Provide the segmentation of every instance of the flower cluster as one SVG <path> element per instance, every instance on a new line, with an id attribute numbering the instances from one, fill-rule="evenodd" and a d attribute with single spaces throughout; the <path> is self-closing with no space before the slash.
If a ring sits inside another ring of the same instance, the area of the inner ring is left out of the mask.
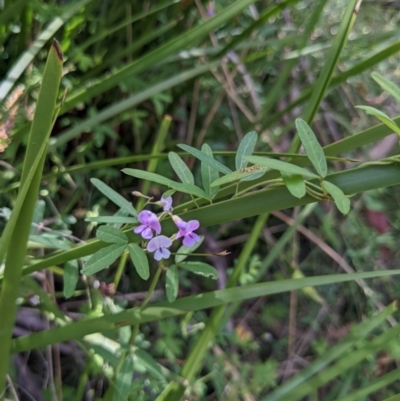
<path id="1" fill-rule="evenodd" d="M 148 252 L 154 253 L 154 257 L 158 262 L 162 259 L 168 259 L 170 255 L 169 247 L 172 245 L 172 239 L 161 234 L 161 229 L 160 218 L 154 213 L 147 210 L 143 210 L 138 215 L 138 219 L 141 224 L 134 228 L 134 232 L 141 235 L 143 239 L 148 240 L 147 249 Z M 191 220 L 187 222 L 183 221 L 180 217 L 172 214 L 172 197 L 162 197 L 160 201 L 155 203 L 163 208 L 163 212 L 160 217 L 167 213 L 171 215 L 175 224 L 178 229 L 175 239 L 183 238 L 182 242 L 186 246 L 193 246 L 195 243 L 200 241 L 200 238 L 194 231 L 198 229 L 200 225 L 199 220 Z"/>

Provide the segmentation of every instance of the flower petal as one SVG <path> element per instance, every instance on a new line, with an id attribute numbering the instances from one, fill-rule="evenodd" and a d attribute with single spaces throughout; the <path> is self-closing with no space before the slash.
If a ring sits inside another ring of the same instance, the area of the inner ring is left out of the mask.
<path id="1" fill-rule="evenodd" d="M 171 253 L 168 249 L 164 248 L 160 248 L 160 253 L 162 254 L 162 258 L 164 259 L 168 259 L 169 258 Z"/>
<path id="2" fill-rule="evenodd" d="M 151 212 L 146 210 L 142 210 L 138 215 L 138 219 L 140 223 L 147 225 L 148 221 L 148 219 L 154 214 Z"/>
<path id="3" fill-rule="evenodd" d="M 173 210 L 172 205 L 172 201 L 173 203 L 172 197 L 163 198 L 162 196 L 161 201 L 161 202 L 163 206 L 163 210 L 166 211 L 171 211 Z"/>
<path id="4" fill-rule="evenodd" d="M 154 254 L 154 258 L 158 261 L 160 261 L 163 257 L 161 250 L 162 248 L 161 249 L 157 249 Z"/>
<path id="5" fill-rule="evenodd" d="M 186 228 L 188 232 L 191 232 L 199 228 L 200 224 L 198 220 L 191 220 L 187 223 L 187 227 Z"/>
<path id="6" fill-rule="evenodd" d="M 167 248 L 171 246 L 172 244 L 172 240 L 170 238 L 163 235 L 159 235 L 161 236 L 156 237 L 158 241 L 159 247 Z"/>
<path id="7" fill-rule="evenodd" d="M 147 221 L 147 225 L 152 229 L 158 234 L 162 233 L 161 232 L 161 226 L 159 221 L 156 215 L 155 214 L 151 214 L 153 215 L 149 217 Z"/>
<path id="8" fill-rule="evenodd" d="M 188 236 L 192 238 L 195 242 L 200 242 L 201 240 L 201 238 L 195 233 L 193 232 L 188 235 Z"/>
<path id="9" fill-rule="evenodd" d="M 143 225 L 137 226 L 139 227 L 134 228 L 134 232 L 137 234 L 140 234 L 146 227 L 146 226 L 142 224 Z"/>
<path id="10" fill-rule="evenodd" d="M 151 239 L 147 245 L 147 250 L 148 252 L 152 252 L 156 251 L 159 247 L 157 240 L 158 240 L 158 237 L 153 237 L 155 238 Z"/>
<path id="11" fill-rule="evenodd" d="M 184 243 L 182 244 L 189 247 L 194 245 L 196 241 L 189 235 L 185 236 L 182 242 Z"/>
<path id="12" fill-rule="evenodd" d="M 142 233 L 141 234 L 144 239 L 150 239 L 154 236 L 153 235 L 151 228 L 147 227 L 142 231 Z"/>

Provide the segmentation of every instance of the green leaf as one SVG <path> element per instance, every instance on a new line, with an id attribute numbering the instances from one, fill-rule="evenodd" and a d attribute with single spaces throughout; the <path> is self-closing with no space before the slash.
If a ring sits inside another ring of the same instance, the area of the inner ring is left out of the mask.
<path id="1" fill-rule="evenodd" d="M 179 285 L 179 273 L 177 268 L 176 265 L 172 265 L 168 267 L 166 274 L 166 285 L 165 285 L 167 297 L 168 301 L 171 302 L 175 301 L 176 298 L 178 293 Z"/>
<path id="2" fill-rule="evenodd" d="M 364 110 L 367 114 L 375 116 L 377 118 L 391 129 L 398 135 L 400 136 L 400 129 L 397 125 L 391 118 L 381 111 L 375 108 L 368 106 L 355 106 L 356 108 Z"/>
<path id="3" fill-rule="evenodd" d="M 307 155 L 316 170 L 321 177 L 325 177 L 327 174 L 327 163 L 325 155 L 323 150 L 316 137 L 314 133 L 307 123 L 303 119 L 298 118 L 295 122 L 298 133 Z"/>
<path id="4" fill-rule="evenodd" d="M 225 184 L 233 182 L 240 180 L 244 181 L 246 179 L 255 177 L 259 178 L 266 173 L 266 168 L 260 167 L 252 171 L 235 171 L 229 174 L 223 176 L 217 179 L 211 183 L 211 187 L 219 186 Z M 250 168 L 247 169 L 250 170 Z"/>
<path id="5" fill-rule="evenodd" d="M 66 299 L 70 298 L 73 294 L 76 288 L 78 282 L 79 276 L 79 271 L 78 262 L 75 260 L 66 262 L 64 267 L 63 274 L 63 294 Z"/>
<path id="6" fill-rule="evenodd" d="M 143 280 L 147 280 L 150 276 L 150 272 L 148 260 L 147 256 L 141 247 L 136 244 L 132 243 L 128 245 L 128 250 L 130 254 L 132 261 L 133 264 L 136 270 L 139 275 Z"/>
<path id="7" fill-rule="evenodd" d="M 136 364 L 136 365 L 141 364 L 146 371 L 158 380 L 162 381 L 165 380 L 165 377 L 162 370 L 160 366 L 152 356 L 147 352 L 142 349 L 135 349 L 134 360 Z"/>
<path id="8" fill-rule="evenodd" d="M 301 175 L 294 175 L 285 173 L 281 173 L 284 182 L 287 188 L 291 194 L 295 197 L 300 199 L 301 198 L 306 195 L 306 187 L 305 182 Z"/>
<path id="9" fill-rule="evenodd" d="M 89 222 L 106 223 L 115 223 L 130 224 L 134 224 L 138 222 L 137 218 L 132 217 L 116 216 L 100 216 L 96 217 L 89 217 L 84 220 Z"/>
<path id="10" fill-rule="evenodd" d="M 233 171 L 207 154 L 193 147 L 187 145 L 181 144 L 178 145 L 178 147 L 189 153 L 215 170 L 222 173 L 223 174 L 228 174 L 232 172 Z"/>
<path id="11" fill-rule="evenodd" d="M 298 290 L 310 286 L 331 285 L 337 283 L 349 282 L 359 279 L 368 279 L 379 277 L 387 277 L 400 275 L 400 269 L 395 270 L 379 270 L 367 272 L 328 275 L 308 277 L 303 279 L 279 280 L 247 285 L 204 293 L 200 295 L 195 295 L 177 299 L 172 305 L 166 302 L 156 304 L 142 308 L 133 308 L 114 314 L 93 318 L 89 321 L 85 320 L 73 322 L 65 326 L 52 328 L 44 331 L 23 336 L 12 340 L 11 352 L 14 353 L 47 346 L 64 341 L 80 338 L 93 333 L 108 330 L 118 330 L 121 326 L 139 324 L 182 315 L 191 311 L 202 310 L 234 302 Z M 400 325 L 396 326 L 400 332 Z"/>
<path id="12" fill-rule="evenodd" d="M 172 167 L 177 175 L 183 183 L 192 184 L 194 184 L 194 178 L 192 173 L 188 167 L 178 154 L 174 152 L 169 152 L 168 154 L 168 158 Z"/>
<path id="13" fill-rule="evenodd" d="M 182 245 L 177 251 L 177 255 L 175 255 L 175 263 L 177 264 L 183 261 L 184 260 L 201 245 L 205 237 L 201 235 L 200 238 L 201 240 L 193 245 L 189 247 L 189 246 Z"/>
<path id="14" fill-rule="evenodd" d="M 219 192 L 219 186 L 213 187 L 211 185 L 211 183 L 219 178 L 219 174 L 218 171 L 211 167 L 203 161 L 201 161 L 201 174 L 203 186 L 204 189 L 211 199 Z M 212 158 L 213 158 L 213 153 L 211 147 L 207 144 L 203 144 L 201 151 Z"/>
<path id="15" fill-rule="evenodd" d="M 94 178 L 90 180 L 95 187 L 106 196 L 114 203 L 122 209 L 126 210 L 130 214 L 136 217 L 137 216 L 137 212 L 131 203 L 129 202 L 119 194 L 107 185 L 98 179 Z"/>
<path id="16" fill-rule="evenodd" d="M 126 248 L 126 244 L 113 244 L 113 245 L 103 248 L 98 251 L 91 256 L 87 261 L 84 266 L 82 270 L 82 274 L 89 275 L 94 274 L 108 267 L 117 260 L 118 257 L 123 253 Z"/>
<path id="17" fill-rule="evenodd" d="M 400 105 L 400 88 L 383 76 L 376 72 L 372 72 L 371 76 L 381 87 L 381 88 L 387 92 L 396 99 L 396 100 Z"/>
<path id="18" fill-rule="evenodd" d="M 252 132 L 247 133 L 242 140 L 239 145 L 236 155 L 235 161 L 236 169 L 239 170 L 247 167 L 248 163 L 244 158 L 246 156 L 250 156 L 253 152 L 258 139 L 258 134 L 254 131 L 250 131 Z"/>
<path id="19" fill-rule="evenodd" d="M 158 184 L 165 185 L 177 191 L 190 194 L 205 199 L 209 199 L 209 197 L 205 191 L 198 187 L 192 184 L 179 183 L 162 176 L 158 174 L 147 172 L 142 170 L 125 168 L 121 171 L 126 174 L 137 178 L 147 180 L 158 183 Z"/>
<path id="20" fill-rule="evenodd" d="M 274 159 L 258 156 L 246 156 L 246 160 L 259 166 L 277 170 L 288 174 L 301 175 L 307 176 L 313 178 L 319 178 L 317 175 L 303 168 L 289 163 Z"/>
<path id="21" fill-rule="evenodd" d="M 96 233 L 96 237 L 102 241 L 109 243 L 122 244 L 127 244 L 128 240 L 127 236 L 121 231 L 120 230 L 110 226 L 101 226 L 97 229 Z"/>
<path id="22" fill-rule="evenodd" d="M 216 269 L 212 266 L 203 262 L 183 262 L 179 264 L 180 267 L 191 272 L 195 274 L 204 276 L 209 278 L 216 279 L 218 278 L 218 273 Z"/>
<path id="23" fill-rule="evenodd" d="M 325 189 L 332 197 L 333 198 L 335 203 L 338 208 L 343 214 L 347 214 L 349 212 L 350 208 L 350 200 L 343 192 L 340 188 L 333 184 L 327 181 L 323 181 L 322 185 Z"/>
<path id="24" fill-rule="evenodd" d="M 128 353 L 128 355 L 123 363 L 121 368 L 116 378 L 115 386 L 113 394 L 113 401 L 126 401 L 130 392 L 132 384 L 134 369 L 134 364 L 132 355 Z"/>

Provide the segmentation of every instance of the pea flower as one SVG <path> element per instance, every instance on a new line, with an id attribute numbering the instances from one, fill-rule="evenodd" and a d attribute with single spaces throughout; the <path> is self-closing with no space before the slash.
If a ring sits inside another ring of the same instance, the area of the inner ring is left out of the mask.
<path id="1" fill-rule="evenodd" d="M 150 240 L 147 246 L 147 251 L 150 252 L 156 252 L 154 253 L 154 257 L 158 262 L 162 259 L 168 259 L 171 253 L 170 252 L 167 248 L 171 246 L 172 244 L 172 240 L 164 235 L 160 235 L 155 237 Z"/>
<path id="2" fill-rule="evenodd" d="M 133 230 L 137 234 L 141 234 L 142 238 L 146 239 L 150 239 L 154 236 L 152 230 L 154 230 L 156 234 L 161 234 L 161 226 L 157 216 L 153 213 L 146 210 L 142 210 L 138 215 L 138 219 L 141 224 Z"/>
<path id="3" fill-rule="evenodd" d="M 172 205 L 172 203 L 173 201 L 171 196 L 170 196 L 166 198 L 162 197 L 161 198 L 160 202 L 159 202 L 163 208 L 163 210 L 169 212 L 173 210 Z"/>
<path id="4" fill-rule="evenodd" d="M 173 216 L 174 222 L 179 229 L 179 230 L 176 236 L 176 239 L 183 237 L 183 244 L 186 246 L 193 246 L 197 242 L 201 241 L 200 237 L 193 232 L 199 228 L 200 224 L 198 220 L 191 220 L 188 222 L 183 221 L 179 216 Z"/>

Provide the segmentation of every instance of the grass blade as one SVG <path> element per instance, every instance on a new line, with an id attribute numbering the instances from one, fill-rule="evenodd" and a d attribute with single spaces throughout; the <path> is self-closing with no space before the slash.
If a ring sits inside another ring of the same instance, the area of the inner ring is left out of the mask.
<path id="1" fill-rule="evenodd" d="M 32 220 L 41 180 L 42 172 L 45 160 L 45 151 L 53 123 L 55 106 L 61 78 L 62 68 L 62 56 L 58 42 L 54 41 L 49 53 L 44 72 L 42 85 L 40 90 L 28 143 L 21 180 L 22 187 L 17 199 L 15 207 L 3 233 L 0 243 L 0 262 L 6 252 L 4 276 L 0 301 L 0 315 L 2 320 L 0 334 L 0 394 L 3 394 L 8 367 L 11 338 L 16 311 L 16 299 L 18 295 L 31 225 Z"/>

